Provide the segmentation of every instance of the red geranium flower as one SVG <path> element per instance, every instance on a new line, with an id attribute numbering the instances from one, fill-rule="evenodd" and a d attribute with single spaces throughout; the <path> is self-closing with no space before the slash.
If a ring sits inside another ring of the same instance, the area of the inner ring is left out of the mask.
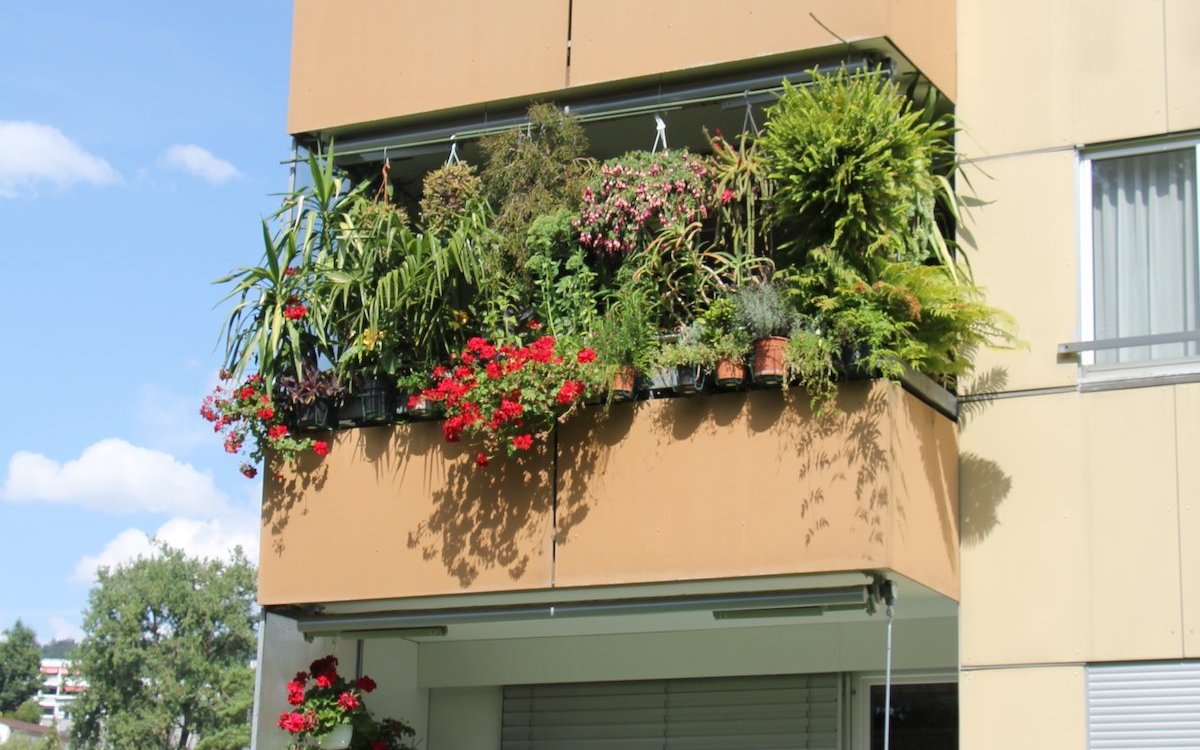
<path id="1" fill-rule="evenodd" d="M 256 413 L 259 418 L 265 421 L 273 419 L 275 415 L 275 410 L 271 407 L 267 406 L 259 409 Z"/>
<path id="2" fill-rule="evenodd" d="M 247 464 L 242 464 L 240 468 L 241 473 L 248 478 L 253 479 L 257 474 L 257 470 L 254 466 Z"/>
<path id="3" fill-rule="evenodd" d="M 332 678 L 326 674 L 321 674 L 315 677 L 315 681 L 318 687 L 323 688 L 329 688 L 333 683 Z"/>
<path id="4" fill-rule="evenodd" d="M 286 425 L 274 425 L 268 429 L 268 437 L 273 440 L 279 440 L 288 434 L 288 429 Z"/>
<path id="5" fill-rule="evenodd" d="M 319 456 L 327 456 L 330 450 L 329 444 L 327 441 L 315 440 L 312 446 L 313 452 Z"/>
<path id="6" fill-rule="evenodd" d="M 476 466 L 481 467 L 486 467 L 489 463 L 489 458 L 487 453 L 483 451 L 479 451 L 476 455 L 474 460 Z"/>
<path id="7" fill-rule="evenodd" d="M 361 702 L 357 696 L 351 692 L 347 691 L 340 694 L 337 700 L 337 705 L 347 711 L 353 711 L 361 706 Z"/>
<path id="8" fill-rule="evenodd" d="M 519 450 L 527 451 L 532 447 L 533 441 L 533 436 L 527 433 L 512 438 L 512 443 L 513 447 Z"/>
<path id="9" fill-rule="evenodd" d="M 284 317 L 290 320 L 298 320 L 303 318 L 307 314 L 308 310 L 304 305 L 298 304 L 287 306 L 284 311 Z"/>
<path id="10" fill-rule="evenodd" d="M 368 693 L 374 691 L 377 686 L 376 682 L 368 676 L 364 675 L 357 680 L 355 684 L 356 687 L 361 690 Z"/>
<path id="11" fill-rule="evenodd" d="M 578 352 L 577 361 L 581 364 L 586 364 L 594 362 L 596 360 L 597 356 L 596 352 L 590 348 L 583 348 Z"/>

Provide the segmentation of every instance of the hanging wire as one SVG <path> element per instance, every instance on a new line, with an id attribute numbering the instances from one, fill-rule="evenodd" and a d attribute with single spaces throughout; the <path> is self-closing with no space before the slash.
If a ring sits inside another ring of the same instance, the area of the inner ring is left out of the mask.
<path id="1" fill-rule="evenodd" d="M 755 136 L 759 136 L 759 130 L 754 117 L 748 90 L 742 93 L 745 100 L 745 113 L 742 128 L 743 135 L 751 131 Z M 746 129 L 749 124 L 750 130 Z"/>
<path id="2" fill-rule="evenodd" d="M 457 153 L 457 146 L 456 135 L 452 135 L 450 138 L 450 152 L 446 161 L 447 166 L 459 164 L 460 160 Z"/>
<path id="3" fill-rule="evenodd" d="M 666 124 L 661 115 L 655 113 L 656 133 L 654 143 L 651 152 L 656 153 L 660 144 L 664 152 L 668 150 L 666 138 Z"/>
<path id="4" fill-rule="evenodd" d="M 376 202 L 388 202 L 390 199 L 390 184 L 389 180 L 390 162 L 388 155 L 387 146 L 384 149 L 384 159 L 381 171 L 381 182 L 375 196 Z"/>

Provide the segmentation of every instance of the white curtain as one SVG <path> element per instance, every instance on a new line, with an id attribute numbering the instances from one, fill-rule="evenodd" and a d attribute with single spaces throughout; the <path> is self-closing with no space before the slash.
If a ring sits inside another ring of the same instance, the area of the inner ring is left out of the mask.
<path id="1" fill-rule="evenodd" d="M 1197 275 L 1196 152 L 1192 147 L 1178 150 L 1116 158 L 1092 160 L 1092 220 L 1094 263 L 1095 338 L 1103 339 L 1200 330 Z M 1098 364 L 1194 357 L 1200 353 L 1196 342 L 1102 350 L 1095 353 Z"/>

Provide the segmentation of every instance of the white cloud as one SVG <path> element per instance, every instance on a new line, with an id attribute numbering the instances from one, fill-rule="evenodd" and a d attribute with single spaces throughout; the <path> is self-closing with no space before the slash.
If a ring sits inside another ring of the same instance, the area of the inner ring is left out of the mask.
<path id="1" fill-rule="evenodd" d="M 121 175 L 105 160 L 89 153 L 55 127 L 32 122 L 0 120 L 0 198 L 12 198 L 40 183 L 49 183 L 59 187 L 65 187 L 82 182 L 100 185 L 121 183 Z"/>
<path id="2" fill-rule="evenodd" d="M 72 639 L 78 642 L 83 640 L 84 632 L 78 623 L 72 622 L 61 616 L 50 616 L 49 621 L 51 632 L 51 640 L 59 640 Z"/>
<path id="3" fill-rule="evenodd" d="M 227 509 L 228 498 L 214 486 L 212 477 L 164 452 L 136 446 L 120 439 L 109 438 L 87 447 L 78 458 L 60 463 L 43 455 L 24 451 L 14 454 L 9 463 L 7 479 L 0 493 L 0 499 L 15 501 L 38 501 L 74 504 L 96 509 L 120 512 L 147 511 L 199 517 L 218 515 Z"/>
<path id="4" fill-rule="evenodd" d="M 112 567 L 143 557 L 152 557 L 156 552 L 153 539 L 183 550 L 192 557 L 227 560 L 235 546 L 241 546 L 249 560 L 257 561 L 259 541 L 257 519 L 248 514 L 230 514 L 224 518 L 205 521 L 180 518 L 170 519 L 151 535 L 139 529 L 127 529 L 108 542 L 98 554 L 85 556 L 75 565 L 73 581 L 89 584 L 95 581 L 96 572 L 100 566 Z"/>
<path id="5" fill-rule="evenodd" d="M 161 166 L 182 171 L 205 180 L 213 184 L 222 184 L 232 179 L 240 177 L 241 174 L 233 164 L 217 157 L 207 150 L 199 146 L 191 144 L 179 144 L 169 147 L 160 157 L 159 162 Z"/>

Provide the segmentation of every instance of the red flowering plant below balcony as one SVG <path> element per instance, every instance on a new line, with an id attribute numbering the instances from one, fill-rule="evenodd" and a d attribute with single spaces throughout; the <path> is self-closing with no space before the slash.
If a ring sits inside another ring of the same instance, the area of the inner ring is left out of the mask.
<path id="1" fill-rule="evenodd" d="M 409 750 L 412 746 L 406 741 L 414 735 L 414 730 L 403 722 L 392 719 L 377 720 L 368 712 L 364 696 L 374 691 L 378 685 L 373 679 L 365 675 L 352 682 L 338 673 L 336 656 L 328 655 L 314 661 L 307 672 L 301 671 L 286 685 L 286 699 L 290 708 L 280 714 L 277 725 L 293 738 L 290 748 L 303 748 L 312 746 L 316 738 L 330 732 L 340 725 L 349 724 L 353 725 L 353 737 L 350 747 L 356 750 Z"/>
<path id="2" fill-rule="evenodd" d="M 310 450 L 321 457 L 329 453 L 329 442 L 291 434 L 283 412 L 266 390 L 262 377 L 253 374 L 237 385 L 228 373 L 223 371 L 219 382 L 211 394 L 204 399 L 200 409 L 201 416 L 212 424 L 214 432 L 222 436 L 226 452 L 235 455 L 245 455 L 250 440 L 249 461 L 241 463 L 240 470 L 248 479 L 257 476 L 256 464 L 263 463 L 268 450 L 285 462 L 295 461 L 296 457 Z"/>
<path id="3" fill-rule="evenodd" d="M 446 417 L 442 431 L 447 442 L 456 443 L 465 438 L 480 447 L 474 458 L 477 466 L 486 466 L 492 457 L 503 453 L 512 456 L 531 451 L 548 435 L 556 422 L 564 419 L 579 406 L 597 377 L 596 354 L 591 348 L 573 346 L 553 336 L 543 336 L 523 346 L 497 345 L 482 337 L 471 338 L 451 366 L 439 366 L 430 374 L 433 385 L 423 390 L 420 396 L 444 405 Z"/>

